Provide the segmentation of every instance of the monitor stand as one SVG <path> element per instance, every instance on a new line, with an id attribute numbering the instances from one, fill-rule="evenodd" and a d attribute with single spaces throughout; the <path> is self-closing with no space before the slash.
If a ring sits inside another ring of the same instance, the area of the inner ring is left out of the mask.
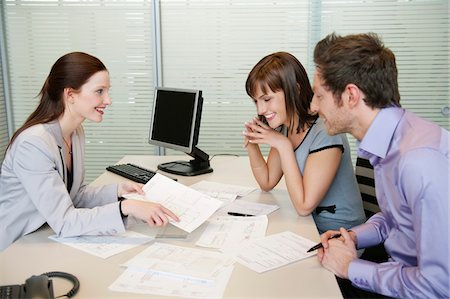
<path id="1" fill-rule="evenodd" d="M 180 160 L 177 161 L 162 163 L 157 166 L 158 169 L 166 172 L 178 175 L 189 176 L 194 176 L 198 175 L 212 172 L 214 170 L 210 166 L 208 161 L 204 162 L 197 163 L 200 162 L 195 160 L 185 161 Z"/>
<path id="2" fill-rule="evenodd" d="M 204 152 L 195 146 L 192 151 L 189 155 L 195 158 L 189 161 L 177 161 L 162 163 L 157 166 L 158 169 L 166 172 L 178 175 L 187 176 L 194 176 L 209 173 L 214 170 L 210 167 L 209 159 L 209 155 Z"/>

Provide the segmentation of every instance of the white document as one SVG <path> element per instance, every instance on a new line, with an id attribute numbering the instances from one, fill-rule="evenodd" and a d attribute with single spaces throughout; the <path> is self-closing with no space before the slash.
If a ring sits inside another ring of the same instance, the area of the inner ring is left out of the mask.
<path id="1" fill-rule="evenodd" d="M 66 238 L 57 237 L 56 235 L 49 236 L 49 239 L 56 241 L 75 248 L 88 253 L 105 259 L 109 257 L 153 240 L 154 238 L 146 235 L 131 231 L 126 231 L 125 233 L 116 235 L 94 236 L 82 236 Z"/>
<path id="2" fill-rule="evenodd" d="M 171 224 L 189 233 L 193 231 L 209 218 L 223 203 L 219 200 L 215 199 L 191 188 L 183 185 L 163 175 L 157 173 L 142 187 L 145 193 L 144 197 L 137 194 L 128 194 L 123 196 L 127 198 L 146 200 L 159 203 L 172 211 L 180 218 L 180 222 L 170 221 Z"/>
<path id="3" fill-rule="evenodd" d="M 243 265 L 259 273 L 275 269 L 282 266 L 307 258 L 316 254 L 315 252 L 307 253 L 307 250 L 317 243 L 288 231 L 249 241 L 232 247 L 224 248 L 223 251 L 231 255 L 236 255 L 237 261 Z"/>
<path id="4" fill-rule="evenodd" d="M 127 268 L 124 272 L 109 288 L 110 290 L 123 292 L 184 297 L 187 298 L 221 298 L 234 268 L 234 259 L 230 258 L 221 252 L 190 248 L 160 243 L 155 243 L 128 261 L 125 265 Z"/>
<path id="5" fill-rule="evenodd" d="M 221 201 L 223 206 L 224 205 L 230 203 L 237 199 L 237 195 L 236 194 L 228 193 L 224 193 L 212 191 L 198 190 L 196 190 L 204 194 Z M 195 189 L 195 187 L 192 188 Z"/>
<path id="6" fill-rule="evenodd" d="M 241 197 L 245 196 L 257 189 L 254 187 L 249 187 L 222 183 L 207 181 L 203 180 L 190 186 L 192 188 L 201 192 L 208 192 L 220 194 L 220 193 L 225 194 L 235 195 Z"/>
<path id="7" fill-rule="evenodd" d="M 280 208 L 279 206 L 254 202 L 247 201 L 242 199 L 238 200 L 232 202 L 221 208 L 218 214 L 225 214 L 228 212 L 233 212 L 242 214 L 259 215 L 267 215 Z"/>
<path id="8" fill-rule="evenodd" d="M 182 276 L 194 279 L 208 279 L 224 267 L 229 266 L 234 264 L 235 260 L 220 252 L 201 249 L 184 247 L 161 243 L 156 242 L 124 264 L 124 266 L 135 269 L 150 269 L 156 271 Z"/>
<path id="9" fill-rule="evenodd" d="M 263 215 L 262 216 L 246 217 L 241 217 L 221 216 L 213 217 L 208 220 L 208 225 L 195 245 L 199 246 L 219 249 L 223 247 L 231 246 L 235 244 L 239 244 L 244 241 L 256 238 L 264 237 L 265 235 L 268 224 L 268 220 L 267 216 Z"/>
<path id="10" fill-rule="evenodd" d="M 216 298 L 222 298 L 224 292 L 232 273 L 234 266 L 223 267 L 218 273 L 208 279 L 194 279 L 183 276 L 155 271 L 149 269 L 145 270 L 139 270 L 131 268 L 126 269 L 109 288 L 111 291 L 144 294 L 150 294 L 160 296 L 173 296 L 187 298 L 203 298 L 207 299 Z"/>

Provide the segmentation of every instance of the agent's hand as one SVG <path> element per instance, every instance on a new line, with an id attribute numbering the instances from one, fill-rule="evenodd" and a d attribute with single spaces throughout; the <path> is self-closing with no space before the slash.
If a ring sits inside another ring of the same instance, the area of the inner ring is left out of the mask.
<path id="1" fill-rule="evenodd" d="M 284 144 L 293 147 L 287 137 L 273 129 L 269 126 L 258 119 L 254 118 L 251 122 L 246 122 L 245 125 L 246 130 L 243 133 L 249 144 L 266 144 L 274 148 L 278 148 Z"/>
<path id="2" fill-rule="evenodd" d="M 131 215 L 138 219 L 142 220 L 146 222 L 151 226 L 163 226 L 169 223 L 169 217 L 175 221 L 179 222 L 179 218 L 171 211 L 160 204 L 151 202 L 137 200 L 127 199 L 122 201 L 121 208 L 122 206 L 122 213 L 127 216 L 127 215 Z"/>
<path id="3" fill-rule="evenodd" d="M 343 278 L 348 279 L 348 271 L 349 265 L 351 261 L 357 258 L 357 255 L 354 241 L 347 230 L 342 227 L 339 232 L 333 231 L 329 231 L 325 233 L 321 236 L 321 240 L 324 247 L 318 250 L 318 258 L 322 265 L 324 267 L 335 274 L 337 276 Z M 342 236 L 340 238 L 330 239 L 329 238 L 336 233 L 341 233 Z"/>
<path id="4" fill-rule="evenodd" d="M 125 194 L 129 193 L 133 193 L 137 192 L 139 194 L 143 195 L 145 194 L 143 190 L 142 189 L 144 185 L 139 183 L 131 182 L 123 182 L 118 185 L 118 197 L 120 197 Z"/>

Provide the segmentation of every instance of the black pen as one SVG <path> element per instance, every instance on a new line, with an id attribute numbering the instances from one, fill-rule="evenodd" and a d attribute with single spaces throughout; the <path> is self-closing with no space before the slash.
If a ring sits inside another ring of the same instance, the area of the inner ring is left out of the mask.
<path id="1" fill-rule="evenodd" d="M 228 215 L 234 216 L 238 216 L 247 217 L 254 216 L 256 215 L 246 214 L 234 212 L 228 212 Z"/>
<path id="2" fill-rule="evenodd" d="M 316 250 L 323 247 L 322 243 L 319 243 L 309 249 L 307 252 L 308 253 L 312 251 Z M 341 237 L 341 234 L 339 233 L 337 234 L 336 234 L 330 237 L 329 239 L 332 239 Z"/>

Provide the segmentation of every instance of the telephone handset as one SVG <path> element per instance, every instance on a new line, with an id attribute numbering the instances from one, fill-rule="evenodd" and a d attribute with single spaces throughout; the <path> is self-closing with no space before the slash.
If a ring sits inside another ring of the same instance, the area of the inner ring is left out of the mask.
<path id="1" fill-rule="evenodd" d="M 269 125 L 264 115 L 258 115 L 258 119 L 262 122 L 267 125 Z"/>
<path id="2" fill-rule="evenodd" d="M 66 294 L 58 297 L 67 297 L 69 298 L 75 295 L 78 291 L 79 287 L 79 283 L 78 279 L 74 276 L 68 273 L 62 272 L 48 272 L 41 275 L 36 276 L 34 275 L 27 279 L 23 285 L 16 285 L 0 286 L 0 299 L 7 298 L 17 299 L 24 298 L 45 298 L 54 299 L 53 282 L 49 277 L 58 277 L 66 279 L 73 283 L 73 288 Z"/>
<path id="3" fill-rule="evenodd" d="M 45 275 L 41 275 L 37 276 L 33 275 L 25 281 L 25 284 L 21 286 L 21 292 L 19 298 L 49 298 L 53 299 L 54 297 L 52 280 L 51 280 Z"/>

